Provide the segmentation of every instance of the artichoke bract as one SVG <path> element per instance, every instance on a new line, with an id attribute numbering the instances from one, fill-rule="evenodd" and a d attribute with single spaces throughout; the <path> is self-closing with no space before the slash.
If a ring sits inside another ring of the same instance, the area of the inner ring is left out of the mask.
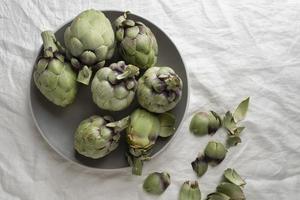
<path id="1" fill-rule="evenodd" d="M 76 151 L 80 154 L 90 158 L 97 159 L 105 156 L 117 148 L 119 143 L 120 137 L 120 132 L 128 126 L 129 120 L 129 116 L 119 121 L 113 122 L 111 117 L 106 117 L 108 116 L 103 117 L 95 115 L 82 121 L 79 125 L 75 133 L 74 140 L 74 147 Z"/>
<path id="2" fill-rule="evenodd" d="M 142 171 L 143 161 L 149 159 L 149 155 L 152 148 L 155 143 L 157 138 L 159 134 L 160 127 L 160 123 L 158 117 L 151 113 L 145 110 L 141 109 L 137 109 L 130 115 L 130 122 L 128 127 L 126 130 L 126 136 L 127 142 L 129 146 L 129 156 L 127 156 L 129 163 L 133 168 L 133 174 L 140 175 Z"/>
<path id="3" fill-rule="evenodd" d="M 179 200 L 201 200 L 201 192 L 199 188 L 198 182 L 196 181 L 185 181 L 181 187 L 179 195 Z"/>
<path id="4" fill-rule="evenodd" d="M 123 15 L 117 18 L 114 24 L 116 28 L 116 39 L 118 43 L 119 48 L 119 52 L 124 60 L 128 63 L 138 66 L 139 68 L 146 69 L 155 65 L 157 61 L 158 47 L 156 39 L 154 35 L 151 31 L 146 25 L 141 22 L 135 21 L 128 19 L 129 12 L 125 12 Z"/>
<path id="5" fill-rule="evenodd" d="M 155 172 L 148 175 L 143 184 L 143 187 L 145 191 L 151 194 L 161 195 L 168 187 L 170 184 L 170 176 L 167 172 L 163 172 L 159 173 L 160 172 Z"/>
<path id="6" fill-rule="evenodd" d="M 54 34 L 50 31 L 45 31 L 41 34 L 43 41 L 43 54 L 36 64 L 34 69 L 33 76 L 35 84 L 39 90 L 48 100 L 57 105 L 64 107 L 72 103 L 75 99 L 77 92 L 76 74 L 72 70 L 71 65 L 67 62 L 65 62 L 64 55 L 64 49 L 56 39 Z"/>
<path id="7" fill-rule="evenodd" d="M 129 106 L 132 102 L 134 98 L 137 87 L 137 82 L 135 78 L 139 73 L 139 69 L 133 65 L 127 65 L 122 61 L 117 62 L 119 63 L 114 63 L 107 67 L 102 68 L 97 71 L 92 82 L 91 88 L 92 92 L 93 100 L 98 106 L 99 108 L 112 111 L 119 111 Z"/>
<path id="8" fill-rule="evenodd" d="M 92 68 L 99 68 L 104 66 L 106 60 L 111 58 L 113 55 L 115 47 L 115 38 L 113 29 L 111 23 L 101 11 L 91 9 L 85 11 L 81 13 L 73 20 L 71 24 L 66 30 L 64 34 L 64 40 L 67 52 L 71 60 L 71 64 L 75 69 L 82 70 L 79 74 L 77 80 L 85 84 L 88 84 L 92 72 Z"/>
<path id="9" fill-rule="evenodd" d="M 163 113 L 170 110 L 174 108 L 180 100 L 182 95 L 182 88 L 183 86 L 182 81 L 178 75 L 169 67 L 150 67 L 138 81 L 138 85 L 137 94 L 139 104 L 146 109 L 151 112 L 159 113 Z"/>

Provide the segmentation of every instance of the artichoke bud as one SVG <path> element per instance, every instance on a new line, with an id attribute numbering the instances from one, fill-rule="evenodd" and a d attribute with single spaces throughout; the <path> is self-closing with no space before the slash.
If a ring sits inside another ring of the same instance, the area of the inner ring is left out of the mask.
<path id="1" fill-rule="evenodd" d="M 201 200 L 201 192 L 199 188 L 198 182 L 196 181 L 185 181 L 181 187 L 179 195 L 179 200 Z"/>
<path id="2" fill-rule="evenodd" d="M 227 151 L 225 147 L 222 143 L 214 141 L 210 141 L 207 145 L 204 151 L 204 154 L 207 161 L 212 163 L 212 164 L 216 165 L 223 161 L 226 155 Z"/>
<path id="3" fill-rule="evenodd" d="M 70 26 L 66 28 L 64 35 L 64 40 L 67 52 L 71 60 L 72 66 L 76 69 L 82 69 L 86 65 L 90 68 L 96 68 L 104 66 L 106 60 L 112 58 L 115 47 L 115 35 L 111 23 L 101 11 L 91 9 L 82 12 L 73 20 Z"/>
<path id="4" fill-rule="evenodd" d="M 141 23 L 135 22 L 134 20 L 128 19 L 129 12 L 125 12 L 124 14 L 119 17 L 115 20 L 114 25 L 116 29 L 116 38 L 118 42 L 119 48 L 119 52 L 122 58 L 128 63 L 130 63 L 140 68 L 145 69 L 149 68 L 156 64 L 158 51 L 158 47 L 156 39 L 154 35 L 149 28 L 145 25 Z"/>
<path id="5" fill-rule="evenodd" d="M 107 117 L 95 116 L 90 117 L 87 119 L 81 122 L 76 130 L 74 138 L 74 147 L 76 151 L 80 154 L 90 158 L 97 159 L 105 156 L 117 148 L 119 143 L 120 137 L 119 132 L 127 127 L 129 119 L 127 117 L 119 121 L 114 122 L 110 122 Z"/>
<path id="6" fill-rule="evenodd" d="M 181 98 L 182 94 L 182 86 L 183 88 L 182 82 L 179 76 L 169 67 L 150 67 L 139 80 L 138 83 L 137 95 L 139 104 L 151 112 L 159 113 L 163 113 L 168 111 L 174 108 L 179 102 Z"/>
<path id="7" fill-rule="evenodd" d="M 229 168 L 224 171 L 224 176 L 225 180 L 229 182 L 238 186 L 244 186 L 246 183 L 236 171 L 236 170 Z"/>
<path id="8" fill-rule="evenodd" d="M 217 192 L 222 193 L 230 197 L 230 200 L 244 200 L 246 199 L 244 194 L 241 188 L 242 187 L 240 187 L 236 185 L 231 183 L 223 182 L 217 188 Z"/>
<path id="9" fill-rule="evenodd" d="M 159 173 L 158 172 L 154 172 L 154 173 L 149 174 L 145 180 L 144 179 L 143 187 L 146 192 L 153 194 L 159 195 L 163 193 L 168 187 L 170 184 L 170 176 L 167 172 L 163 172 Z"/>
<path id="10" fill-rule="evenodd" d="M 66 62 L 64 58 L 65 54 L 64 50 L 56 39 L 54 33 L 50 31 L 45 31 L 41 34 L 43 42 L 43 54 L 41 58 L 37 62 L 34 69 L 33 73 L 33 77 L 35 84 L 41 93 L 50 101 L 56 105 L 64 107 L 72 103 L 75 99 L 77 92 L 76 75 L 71 68 L 70 63 Z"/>
<path id="11" fill-rule="evenodd" d="M 230 197 L 222 193 L 217 192 L 213 192 L 215 193 L 212 193 L 207 196 L 207 200 L 230 200 Z"/>
<path id="12" fill-rule="evenodd" d="M 221 119 L 218 115 L 218 114 L 212 111 L 208 112 L 199 112 L 194 115 L 191 121 L 190 126 L 190 131 L 196 135 L 202 136 L 203 135 L 210 134 L 214 134 L 221 126 Z"/>
<path id="13" fill-rule="evenodd" d="M 91 86 L 92 95 L 94 103 L 96 103 L 99 108 L 112 111 L 119 111 L 124 109 L 128 107 L 132 102 L 135 96 L 135 93 L 137 89 L 137 82 L 135 78 L 139 73 L 139 68 L 133 65 L 126 65 L 124 61 L 120 61 L 117 63 L 113 63 L 108 67 L 104 67 L 98 70 L 93 79 Z"/>
<path id="14" fill-rule="evenodd" d="M 198 157 L 197 156 L 196 160 L 191 163 L 193 169 L 196 173 L 198 177 L 199 177 L 203 176 L 206 172 L 208 168 L 208 164 L 205 158 L 206 157 L 202 155 Z"/>
<path id="15" fill-rule="evenodd" d="M 130 119 L 130 123 L 126 131 L 127 131 L 127 141 L 130 146 L 130 147 L 139 149 L 147 149 L 155 144 L 156 140 L 158 136 L 160 127 L 160 123 L 158 117 L 153 114 L 142 109 L 137 109 L 131 114 Z"/>

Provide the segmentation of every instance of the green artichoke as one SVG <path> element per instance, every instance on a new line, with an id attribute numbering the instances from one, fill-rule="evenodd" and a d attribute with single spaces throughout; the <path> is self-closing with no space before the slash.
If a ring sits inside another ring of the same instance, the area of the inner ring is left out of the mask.
<path id="1" fill-rule="evenodd" d="M 133 166 L 133 174 L 140 175 L 142 170 L 143 161 L 149 159 L 149 155 L 152 148 L 155 143 L 158 136 L 159 136 L 160 124 L 158 117 L 153 114 L 142 109 L 137 109 L 130 115 L 130 121 L 129 125 L 126 130 L 126 134 L 127 142 L 129 146 L 129 153 L 128 157 L 129 164 Z"/>
<path id="2" fill-rule="evenodd" d="M 196 181 L 185 181 L 181 187 L 179 195 L 179 200 L 201 200 L 201 192 L 199 188 L 198 182 Z"/>
<path id="3" fill-rule="evenodd" d="M 64 49 L 56 39 L 54 35 L 51 31 L 45 31 L 41 34 L 43 41 L 43 54 L 35 66 L 33 74 L 34 81 L 37 87 L 40 91 L 48 100 L 57 105 L 64 107 L 72 103 L 75 99 L 77 91 L 76 75 L 73 71 L 69 63 L 64 61 Z"/>
<path id="4" fill-rule="evenodd" d="M 64 34 L 64 40 L 68 55 L 70 57 L 72 66 L 76 69 L 81 70 L 83 69 L 85 71 L 80 72 L 77 79 L 78 81 L 88 85 L 90 77 L 92 72 L 91 68 L 99 68 L 104 66 L 105 60 L 110 59 L 113 55 L 115 47 L 115 38 L 113 29 L 111 23 L 101 11 L 91 9 L 85 11 L 81 13 L 75 18 L 70 26 L 66 30 Z"/>
<path id="5" fill-rule="evenodd" d="M 137 87 L 137 82 L 135 78 L 139 73 L 139 69 L 133 65 L 125 65 L 125 62 L 121 61 L 117 63 L 113 63 L 108 67 L 100 68 L 94 77 L 91 87 L 94 102 L 99 106 L 97 107 L 107 110 L 114 111 L 118 111 L 124 109 L 129 106 L 132 102 L 134 98 Z"/>
<path id="6" fill-rule="evenodd" d="M 117 148 L 119 143 L 120 136 L 120 132 L 128 126 L 129 120 L 129 116 L 119 121 L 113 122 L 111 117 L 103 117 L 94 115 L 82 121 L 79 125 L 75 133 L 74 142 L 74 148 L 78 153 L 90 158 L 97 159 L 105 156 Z"/>
<path id="7" fill-rule="evenodd" d="M 163 193 L 166 190 L 170 184 L 170 175 L 166 172 L 157 173 L 159 172 L 155 172 L 148 175 L 143 184 L 143 187 L 145 191 L 151 194 L 154 194 L 159 195 Z"/>
<path id="8" fill-rule="evenodd" d="M 151 112 L 159 113 L 163 113 L 170 110 L 174 108 L 180 100 L 182 95 L 182 88 L 183 86 L 182 81 L 178 75 L 169 67 L 150 67 L 139 80 L 138 83 L 137 95 L 140 105 Z"/>
<path id="9" fill-rule="evenodd" d="M 118 43 L 120 53 L 123 59 L 128 63 L 138 66 L 139 68 L 146 69 L 155 65 L 157 61 L 158 47 L 156 39 L 154 35 L 151 31 L 146 25 L 141 22 L 135 21 L 128 19 L 127 14 L 130 12 L 125 12 L 122 16 L 118 17 L 115 22 L 116 32 L 116 39 Z"/>

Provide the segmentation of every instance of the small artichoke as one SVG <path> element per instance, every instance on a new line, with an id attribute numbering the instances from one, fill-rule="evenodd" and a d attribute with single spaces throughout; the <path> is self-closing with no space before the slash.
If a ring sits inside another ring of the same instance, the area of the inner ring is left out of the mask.
<path id="1" fill-rule="evenodd" d="M 128 63 L 138 66 L 139 68 L 146 69 L 155 65 L 157 61 L 158 47 L 156 39 L 154 35 L 151 31 L 146 25 L 141 22 L 135 21 L 128 19 L 127 14 L 130 12 L 125 12 L 124 14 L 117 18 L 115 22 L 116 32 L 116 39 L 118 43 L 119 47 L 119 52 L 123 59 Z"/>
<path id="2" fill-rule="evenodd" d="M 88 85 L 90 77 L 92 72 L 92 68 L 99 68 L 104 66 L 106 60 L 112 58 L 115 47 L 115 38 L 113 29 L 111 23 L 101 11 L 91 9 L 85 11 L 81 13 L 75 18 L 70 26 L 66 30 L 64 34 L 64 40 L 67 52 L 71 60 L 71 64 L 75 69 L 82 70 L 79 74 L 77 79 L 78 81 Z"/>
<path id="3" fill-rule="evenodd" d="M 246 199 L 244 194 L 242 190 L 239 186 L 236 185 L 231 183 L 223 182 L 217 188 L 217 192 L 222 193 L 230 197 L 230 200 L 244 200 Z"/>
<path id="4" fill-rule="evenodd" d="M 119 111 L 129 106 L 132 102 L 134 98 L 137 87 L 137 82 L 135 78 L 139 73 L 139 69 L 133 65 L 127 65 L 122 60 L 117 63 L 113 63 L 108 67 L 100 68 L 94 77 L 92 83 L 91 88 L 93 100 L 98 106 L 98 107 L 106 110 L 115 111 Z"/>
<path id="5" fill-rule="evenodd" d="M 198 157 L 197 156 L 196 160 L 191 163 L 193 169 L 196 173 L 198 177 L 199 177 L 203 176 L 206 172 L 208 168 L 208 164 L 206 160 L 205 156 L 202 155 Z"/>
<path id="6" fill-rule="evenodd" d="M 213 134 L 221 127 L 222 123 L 221 124 L 221 119 L 218 114 L 212 111 L 208 112 L 199 112 L 194 115 L 191 121 L 190 126 L 190 131 L 196 135 L 202 136 L 203 135 L 209 134 Z"/>
<path id="7" fill-rule="evenodd" d="M 138 83 L 137 95 L 140 105 L 151 112 L 159 113 L 163 113 L 170 110 L 174 108 L 180 100 L 182 95 L 182 88 L 183 86 L 182 81 L 178 75 L 169 67 L 150 67 L 139 80 Z"/>
<path id="8" fill-rule="evenodd" d="M 225 147 L 222 143 L 214 141 L 210 141 L 207 145 L 204 151 L 204 153 L 206 160 L 213 163 L 214 164 L 218 164 L 223 161 L 226 155 L 227 151 Z"/>
<path id="9" fill-rule="evenodd" d="M 181 187 L 179 195 L 179 200 L 201 200 L 201 194 L 198 183 L 197 181 L 191 182 L 193 181 L 185 181 Z"/>
<path id="10" fill-rule="evenodd" d="M 149 174 L 145 180 L 143 186 L 144 190 L 149 193 L 159 195 L 163 193 L 168 187 L 170 184 L 170 176 L 167 172 L 163 172 L 159 173 L 158 172 L 154 172 L 154 173 Z"/>
<path id="11" fill-rule="evenodd" d="M 128 126 L 129 120 L 129 116 L 119 121 L 112 122 L 112 118 L 107 116 L 103 117 L 95 115 L 82 121 L 79 125 L 75 133 L 74 140 L 74 148 L 78 153 L 90 158 L 97 159 L 105 156 L 117 148 L 119 143 L 120 136 L 120 132 Z"/>
<path id="12" fill-rule="evenodd" d="M 160 123 L 158 117 L 153 114 L 142 109 L 137 109 L 130 115 L 130 121 L 129 125 L 126 130 L 126 134 L 127 142 L 129 146 L 129 152 L 131 154 L 127 157 L 130 163 L 133 167 L 133 174 L 140 175 L 141 173 L 143 164 L 142 163 L 143 161 L 148 159 L 151 150 L 156 141 L 159 134 L 160 127 Z M 138 166 L 134 165 L 137 164 Z"/>
<path id="13" fill-rule="evenodd" d="M 70 64 L 64 60 L 64 49 L 56 39 L 54 34 L 50 31 L 45 31 L 41 34 L 43 41 L 43 54 L 35 66 L 33 74 L 34 81 L 37 87 L 40 91 L 48 100 L 57 105 L 64 107 L 72 103 L 75 99 L 77 92 L 76 74 L 72 70 Z"/>

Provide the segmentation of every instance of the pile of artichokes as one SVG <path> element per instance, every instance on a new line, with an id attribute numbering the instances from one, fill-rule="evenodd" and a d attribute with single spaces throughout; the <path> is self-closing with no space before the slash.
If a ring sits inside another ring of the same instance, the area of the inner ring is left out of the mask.
<path id="1" fill-rule="evenodd" d="M 126 12 L 111 23 L 104 13 L 98 10 L 90 9 L 78 14 L 64 33 L 64 47 L 57 41 L 53 32 L 49 31 L 42 32 L 43 46 L 43 51 L 35 66 L 33 74 L 35 84 L 42 94 L 50 101 L 58 106 L 65 107 L 75 101 L 79 83 L 84 85 L 79 89 L 90 89 L 94 103 L 101 109 L 112 112 L 122 111 L 130 106 L 135 98 L 139 105 L 130 115 L 122 119 L 116 120 L 109 116 L 94 115 L 82 121 L 75 130 L 74 139 L 74 148 L 77 153 L 92 159 L 98 159 L 107 155 L 118 147 L 122 132 L 126 135 L 128 150 L 125 154 L 132 169 L 133 174 L 141 175 L 144 161 L 150 159 L 152 150 L 158 137 L 170 137 L 174 132 L 175 118 L 169 111 L 173 109 L 181 99 L 183 82 L 173 69 L 167 66 L 157 66 L 158 46 L 155 36 L 150 29 L 144 23 L 130 19 L 130 13 Z M 114 63 L 111 59 L 119 57 L 124 59 Z M 91 83 L 91 87 L 83 86 Z"/>

